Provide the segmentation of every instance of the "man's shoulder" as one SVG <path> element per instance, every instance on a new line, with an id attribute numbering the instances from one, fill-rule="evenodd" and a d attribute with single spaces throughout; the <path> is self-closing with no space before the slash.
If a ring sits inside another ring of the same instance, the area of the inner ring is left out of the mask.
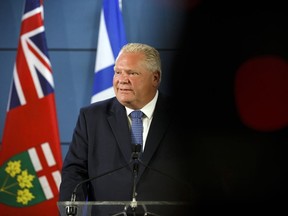
<path id="1" fill-rule="evenodd" d="M 115 96 L 101 101 L 98 101 L 83 107 L 80 109 L 82 113 L 83 112 L 87 113 L 94 112 L 106 112 L 112 109 L 118 109 L 116 108 L 122 106 L 118 101 Z"/>

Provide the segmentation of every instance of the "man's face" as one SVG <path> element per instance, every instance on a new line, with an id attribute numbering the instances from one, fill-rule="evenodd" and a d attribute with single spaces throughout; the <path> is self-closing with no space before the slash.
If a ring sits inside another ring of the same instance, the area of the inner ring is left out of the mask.
<path id="1" fill-rule="evenodd" d="M 146 69 L 144 62 L 144 55 L 140 53 L 122 53 L 118 58 L 115 64 L 115 72 L 113 80 L 113 85 L 116 97 L 121 104 L 128 107 L 132 109 L 140 109 L 153 99 L 157 90 L 159 84 L 160 78 L 159 72 L 152 72 Z"/>

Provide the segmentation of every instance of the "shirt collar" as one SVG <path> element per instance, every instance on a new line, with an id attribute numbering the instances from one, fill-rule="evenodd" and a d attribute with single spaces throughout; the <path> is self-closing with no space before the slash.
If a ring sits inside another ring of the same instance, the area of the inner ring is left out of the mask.
<path id="1" fill-rule="evenodd" d="M 158 96 L 158 89 L 153 99 L 141 109 L 140 110 L 144 113 L 147 118 L 151 119 L 153 115 L 153 114 L 156 104 Z M 125 107 L 126 109 L 127 116 L 129 116 L 132 111 L 134 111 L 134 110 L 127 107 Z"/>

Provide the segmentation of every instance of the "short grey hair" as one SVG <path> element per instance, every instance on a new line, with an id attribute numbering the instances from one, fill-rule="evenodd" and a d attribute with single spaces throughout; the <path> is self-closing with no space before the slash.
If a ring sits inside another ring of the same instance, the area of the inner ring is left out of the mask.
<path id="1" fill-rule="evenodd" d="M 160 74 L 160 78 L 161 76 L 162 71 L 161 68 L 161 62 L 160 55 L 157 49 L 149 45 L 141 43 L 129 43 L 125 45 L 124 45 L 120 51 L 118 57 L 121 53 L 125 52 L 126 53 L 137 53 L 139 52 L 144 54 L 145 56 L 145 62 L 144 62 L 147 69 L 153 72 L 158 71 Z"/>

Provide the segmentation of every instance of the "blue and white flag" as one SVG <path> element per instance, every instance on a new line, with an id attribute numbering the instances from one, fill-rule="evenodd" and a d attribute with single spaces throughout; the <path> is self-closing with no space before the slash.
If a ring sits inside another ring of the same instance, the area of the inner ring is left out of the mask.
<path id="1" fill-rule="evenodd" d="M 123 45 L 127 43 L 126 38 L 121 10 L 121 0 L 103 0 L 103 6 L 101 12 L 100 19 L 100 23 L 97 48 L 94 79 L 93 90 L 92 94 L 91 103 L 109 98 L 114 96 L 113 83 L 114 68 L 115 60 L 119 52 Z"/>

